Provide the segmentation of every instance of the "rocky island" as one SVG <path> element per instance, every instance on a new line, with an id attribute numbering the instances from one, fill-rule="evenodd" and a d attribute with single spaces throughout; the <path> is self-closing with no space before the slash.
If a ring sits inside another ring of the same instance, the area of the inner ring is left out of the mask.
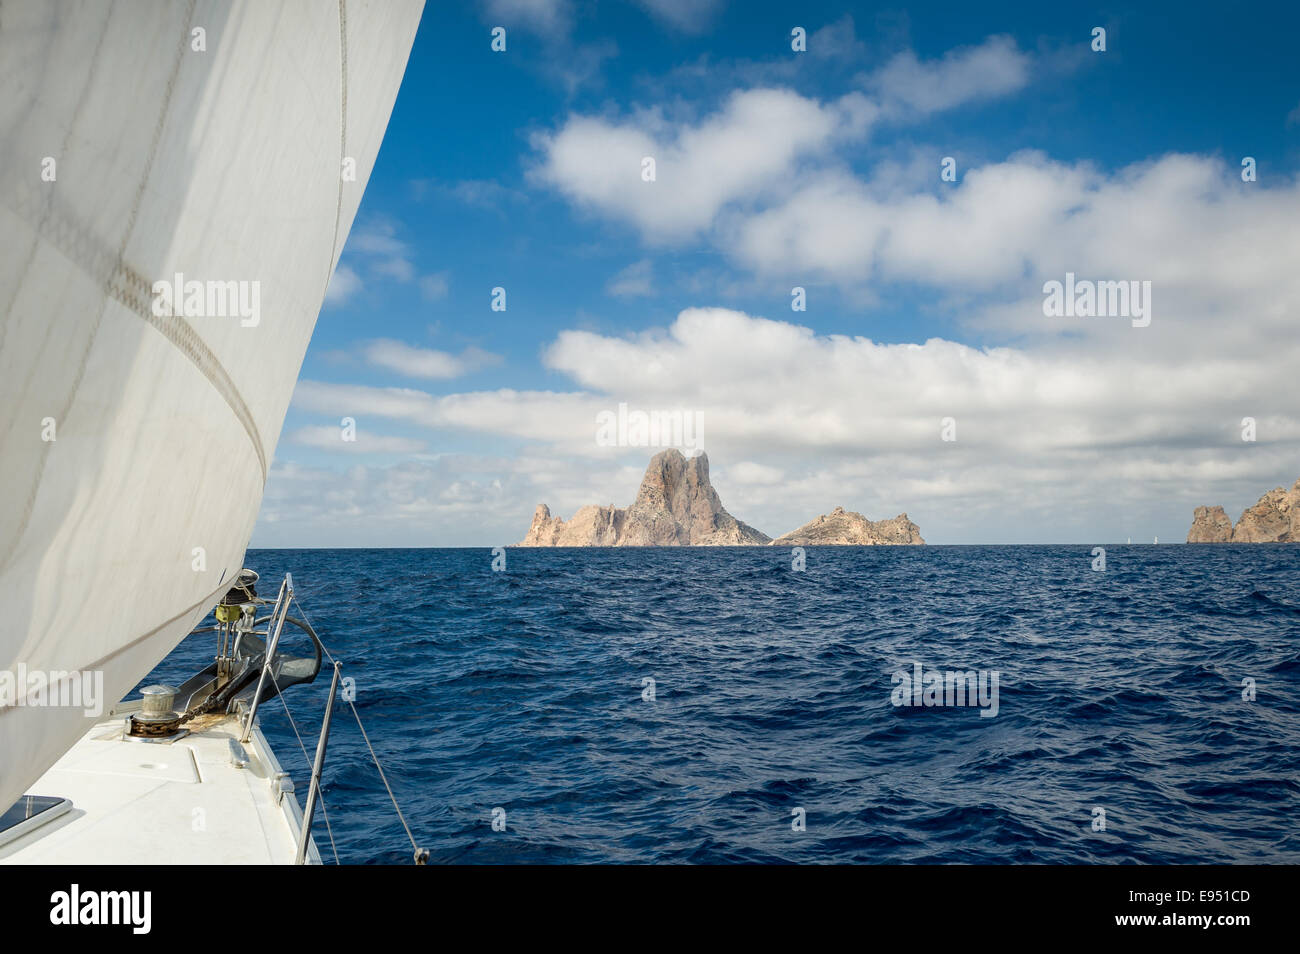
<path id="1" fill-rule="evenodd" d="M 871 521 L 859 513 L 847 511 L 838 505 L 830 514 L 822 515 L 801 527 L 773 541 L 773 545 L 804 546 L 815 545 L 924 545 L 918 526 L 910 521 L 906 512 L 887 520 Z"/>
<path id="2" fill-rule="evenodd" d="M 1202 506 L 1195 509 L 1193 522 L 1187 537 L 1187 543 L 1231 543 L 1300 542 L 1300 479 L 1288 490 L 1278 487 L 1264 494 L 1255 505 L 1245 510 L 1234 529 L 1222 506 Z"/>
<path id="3" fill-rule="evenodd" d="M 651 461 L 644 476 L 635 502 L 628 508 L 590 505 L 580 508 L 569 521 L 552 516 L 546 504 L 538 505 L 530 528 L 520 546 L 730 546 L 767 545 L 771 538 L 728 514 L 709 480 L 707 454 L 687 459 L 675 448 L 658 453 Z"/>
<path id="4" fill-rule="evenodd" d="M 874 523 L 858 513 L 848 512 L 841 507 L 776 540 L 727 513 L 710 481 L 707 454 L 687 458 L 674 448 L 656 454 L 649 464 L 634 503 L 628 507 L 590 505 L 582 507 L 568 520 L 553 516 L 546 504 L 539 504 L 525 538 L 517 545 L 523 547 L 559 547 L 824 545 L 924 545 L 918 527 L 904 515 Z"/>

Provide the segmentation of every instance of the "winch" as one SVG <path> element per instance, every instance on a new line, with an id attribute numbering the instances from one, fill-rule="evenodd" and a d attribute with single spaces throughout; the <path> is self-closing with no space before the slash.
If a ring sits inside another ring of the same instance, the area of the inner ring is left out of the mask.
<path id="1" fill-rule="evenodd" d="M 183 726 L 199 715 L 216 712 L 248 711 L 267 698 L 297 684 L 313 681 L 320 669 L 323 648 L 310 624 L 287 614 L 293 598 L 292 579 L 287 574 L 269 616 L 257 617 L 257 610 L 271 604 L 256 595 L 257 572 L 243 568 L 213 611 L 216 624 L 193 632 L 217 632 L 217 653 L 212 663 L 177 687 L 154 685 L 142 688 L 140 710 L 127 717 L 126 737 L 158 741 L 172 741 L 188 732 Z M 309 635 L 315 649 L 311 657 L 289 657 L 277 651 L 278 644 L 285 622 Z"/>

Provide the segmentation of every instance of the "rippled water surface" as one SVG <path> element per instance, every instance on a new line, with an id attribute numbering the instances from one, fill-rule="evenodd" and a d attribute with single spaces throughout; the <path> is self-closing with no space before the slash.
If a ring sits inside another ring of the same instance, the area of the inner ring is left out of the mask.
<path id="1" fill-rule="evenodd" d="M 978 862 L 1300 862 L 1300 546 L 1170 546 L 1110 547 L 1103 573 L 1084 546 L 808 548 L 806 571 L 794 572 L 788 548 L 509 550 L 505 572 L 493 572 L 490 550 L 251 550 L 246 563 L 263 574 L 265 597 L 290 570 L 310 619 L 356 684 L 358 709 L 418 840 L 437 862 Z M 346 705 L 337 711 L 326 770 L 325 798 L 338 855 L 343 862 L 408 862 L 412 854 Z M 892 673 L 914 665 L 999 672 L 999 714 L 982 719 L 978 708 L 894 707 Z M 262 726 L 303 793 L 308 766 L 279 701 L 263 707 Z M 313 752 L 329 678 L 286 693 L 308 750 Z M 210 661 L 213 636 L 193 635 L 146 681 L 181 678 Z M 491 814 L 498 806 L 506 812 L 506 832 L 492 831 Z M 316 838 L 331 861 L 329 837 L 318 816 Z M 1256 701 L 1242 700 L 1246 678 L 1256 680 Z M 1105 811 L 1105 831 L 1092 830 L 1095 808 Z M 645 678 L 654 679 L 655 701 L 642 700 Z M 791 830 L 799 807 L 806 814 L 806 831 Z"/>

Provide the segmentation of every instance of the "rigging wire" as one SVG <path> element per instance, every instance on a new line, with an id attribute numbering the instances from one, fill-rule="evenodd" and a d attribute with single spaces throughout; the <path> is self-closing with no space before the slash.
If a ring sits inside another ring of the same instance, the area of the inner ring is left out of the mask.
<path id="1" fill-rule="evenodd" d="M 424 864 L 428 857 L 428 852 L 419 846 L 401 809 L 377 754 L 366 732 L 358 711 L 352 700 L 345 699 L 350 708 L 381 780 L 388 794 L 396 814 L 414 850 L 414 857 L 417 864 Z M 292 593 L 289 598 L 291 604 L 297 604 L 298 609 L 331 663 L 338 664 L 338 661 L 325 645 L 296 593 Z M 288 705 L 274 678 L 272 684 L 281 700 L 305 761 L 310 764 L 305 745 Z M 325 803 L 323 790 L 318 789 L 322 808 L 336 864 L 340 864 L 336 846 Z M 253 596 L 249 602 L 263 606 L 272 606 L 272 601 L 260 596 Z M 266 636 L 269 635 L 269 616 Z M 319 593 L 323 586 L 314 591 Z"/>
<path id="2" fill-rule="evenodd" d="M 421 848 L 414 837 L 388 780 L 375 750 L 368 737 L 358 711 L 352 700 L 345 699 L 350 708 L 382 782 L 389 796 L 396 814 L 404 829 L 412 846 L 417 864 L 423 864 L 428 855 L 427 851 Z M 295 595 L 291 600 L 296 604 L 305 621 L 316 631 L 305 609 Z M 338 664 L 338 661 L 317 635 L 318 640 L 326 655 L 332 663 Z"/>
<path id="3" fill-rule="evenodd" d="M 285 713 L 288 717 L 299 745 L 305 761 L 309 767 L 309 773 L 312 761 L 308 756 L 304 743 L 288 705 L 287 700 L 280 691 L 276 679 L 272 678 L 271 682 L 284 706 Z M 318 788 L 320 802 L 336 865 L 341 865 L 330 823 L 324 795 L 323 788 Z"/>

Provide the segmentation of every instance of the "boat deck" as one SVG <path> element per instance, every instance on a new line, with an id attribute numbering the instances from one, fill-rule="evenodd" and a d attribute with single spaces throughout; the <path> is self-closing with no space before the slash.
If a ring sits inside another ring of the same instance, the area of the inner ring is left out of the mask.
<path id="1" fill-rule="evenodd" d="M 92 728 L 28 790 L 28 794 L 68 799 L 72 808 L 7 842 L 0 832 L 0 864 L 292 864 L 296 858 L 302 813 L 291 784 L 257 725 L 245 745 L 237 741 L 242 725 L 234 716 L 212 715 L 192 720 L 189 734 L 170 742 L 127 740 L 124 718 L 139 703 L 118 707 Z M 308 844 L 307 863 L 321 863 L 315 844 Z"/>

